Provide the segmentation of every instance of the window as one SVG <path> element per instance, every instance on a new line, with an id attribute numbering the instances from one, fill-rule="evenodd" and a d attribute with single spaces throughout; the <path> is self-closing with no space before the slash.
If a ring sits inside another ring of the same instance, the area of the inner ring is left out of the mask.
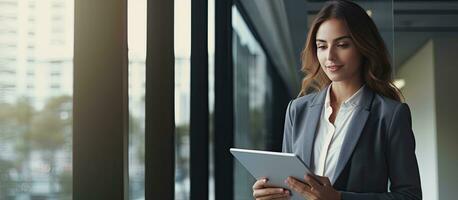
<path id="1" fill-rule="evenodd" d="M 135 200 L 144 199 L 145 195 L 145 110 L 145 92 L 146 38 L 146 4 L 147 0 L 128 0 L 128 44 L 129 74 L 128 78 L 129 86 L 128 90 L 129 100 L 129 200 Z"/>
<path id="2" fill-rule="evenodd" d="M 191 34 L 191 1 L 185 0 L 176 0 L 174 4 L 174 21 L 175 68 L 175 124 L 176 128 L 175 133 L 175 200 L 184 200 L 189 199 L 190 191 L 190 141 L 189 135 L 190 111 L 190 56 Z"/>
<path id="3" fill-rule="evenodd" d="M 215 75 L 215 60 L 214 62 L 215 54 L 215 0 L 208 0 L 208 22 L 207 20 L 208 26 L 208 82 L 209 80 L 208 86 L 209 86 L 208 90 L 209 94 L 208 93 L 209 103 L 209 145 L 209 178 L 208 182 L 209 184 L 209 200 L 215 200 L 214 162 L 214 145 L 213 141 L 214 135 L 214 107 L 215 99 L 215 83 L 214 79 Z"/>
<path id="4" fill-rule="evenodd" d="M 8 65 L 0 67 L 0 120 L 0 199 L 71 199 L 72 193 L 72 87 L 73 28 L 73 1 L 67 0 L 64 7 L 52 7 L 49 1 L 24 2 L 20 4 L 18 0 L 11 0 L 6 3 L 0 4 L 1 8 L 10 11 L 0 13 L 1 22 L 0 26 L 7 30 L 0 32 L 0 38 L 8 44 L 0 46 L 0 58 L 3 62 L 8 60 Z M 49 9 L 53 11 L 66 13 L 60 17 L 64 20 L 61 25 L 68 30 L 63 38 L 68 45 L 56 45 L 52 49 L 46 45 L 37 45 L 40 41 L 31 34 L 20 34 L 18 33 L 36 32 L 38 27 L 45 32 L 40 40 L 50 41 L 54 40 L 53 35 L 45 30 L 50 30 L 51 18 L 38 18 L 40 13 L 47 13 L 41 9 Z M 48 80 L 50 70 L 65 75 L 67 79 Z M 34 73 L 27 70 L 30 64 L 29 60 L 37 61 L 41 64 L 33 67 L 40 68 Z M 47 62 L 49 56 L 63 64 L 57 66 Z M 30 75 L 34 75 L 35 81 L 33 85 L 28 84 Z M 42 53 L 34 55 L 33 49 Z M 29 19 L 20 23 L 18 19 Z M 53 90 L 59 88 L 58 92 Z"/>
<path id="5" fill-rule="evenodd" d="M 234 70 L 234 114 L 235 112 L 234 143 L 235 147 L 266 150 L 267 138 L 270 134 L 268 126 L 268 116 L 272 115 L 271 110 L 273 109 L 271 103 L 272 81 L 268 73 L 268 62 L 266 54 L 242 17 L 235 5 L 232 9 L 233 42 L 232 42 Z M 255 180 L 244 167 L 235 161 L 234 174 L 234 199 L 245 199 L 252 196 L 252 192 L 251 187 Z"/>
<path id="6" fill-rule="evenodd" d="M 146 4 L 146 0 L 132 0 L 128 2 L 128 23 L 129 69 L 129 115 L 130 119 L 129 158 L 129 177 L 130 181 L 129 186 L 130 191 L 129 196 L 130 199 L 144 199 L 145 187 L 145 127 L 145 67 L 146 45 L 146 19 L 147 15 Z M 190 1 L 178 0 L 175 4 L 175 111 L 176 133 L 175 150 L 176 154 L 175 185 L 175 195 L 176 199 L 189 199 L 189 126 L 190 104 L 190 12 L 191 6 Z"/>

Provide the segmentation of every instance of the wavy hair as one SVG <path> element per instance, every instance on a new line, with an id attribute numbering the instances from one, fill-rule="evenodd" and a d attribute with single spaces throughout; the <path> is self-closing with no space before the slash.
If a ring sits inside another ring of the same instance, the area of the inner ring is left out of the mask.
<path id="1" fill-rule="evenodd" d="M 355 3 L 346 0 L 327 1 L 314 20 L 308 34 L 305 47 L 301 54 L 302 67 L 301 71 L 306 75 L 302 81 L 302 87 L 299 96 L 303 96 L 312 91 L 322 89 L 331 82 L 322 69 L 317 57 L 316 34 L 318 29 L 323 22 L 330 19 L 338 19 L 343 21 L 347 26 L 350 35 L 357 49 L 361 54 L 363 59 L 361 64 L 363 80 L 367 87 L 373 90 L 377 93 L 387 97 L 398 101 L 402 101 L 402 95 L 399 89 L 393 84 L 391 64 L 389 58 L 389 54 L 382 38 L 375 24 L 365 11 L 365 10 Z"/>

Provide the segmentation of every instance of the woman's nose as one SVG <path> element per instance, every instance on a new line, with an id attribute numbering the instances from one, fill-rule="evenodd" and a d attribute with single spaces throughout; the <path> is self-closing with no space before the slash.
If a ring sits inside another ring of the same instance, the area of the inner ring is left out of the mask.
<path id="1" fill-rule="evenodd" d="M 327 58 L 329 61 L 335 61 L 336 59 L 336 54 L 335 49 L 334 47 L 330 47 L 329 49 L 328 47 Z"/>

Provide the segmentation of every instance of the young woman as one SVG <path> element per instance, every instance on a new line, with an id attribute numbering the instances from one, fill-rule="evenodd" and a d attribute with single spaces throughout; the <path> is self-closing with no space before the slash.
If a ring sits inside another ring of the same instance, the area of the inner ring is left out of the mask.
<path id="1" fill-rule="evenodd" d="M 290 188 L 270 188 L 266 186 L 267 179 L 260 179 L 253 186 L 253 195 L 257 200 L 276 199 L 287 199 L 290 195 L 290 189 L 297 192 L 307 199 L 337 200 L 406 199 L 422 199 L 418 166 L 415 154 L 415 141 L 411 126 L 411 115 L 408 105 L 401 102 L 401 92 L 393 85 L 391 67 L 386 47 L 374 23 L 362 8 L 356 4 L 345 0 L 327 2 L 315 19 L 309 32 L 305 48 L 302 54 L 303 70 L 306 74 L 302 85 L 301 96 L 290 102 L 286 112 L 283 145 L 283 151 L 298 154 L 316 175 L 304 174 L 305 183 L 290 177 L 285 182 Z M 307 94 L 314 87 L 320 92 Z"/>

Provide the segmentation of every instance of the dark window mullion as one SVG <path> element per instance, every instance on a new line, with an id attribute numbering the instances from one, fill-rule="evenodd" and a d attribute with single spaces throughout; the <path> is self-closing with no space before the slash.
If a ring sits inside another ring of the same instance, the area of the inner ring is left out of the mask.
<path id="1" fill-rule="evenodd" d="M 168 199 L 174 199 L 174 189 L 175 151 L 174 138 L 175 133 L 174 110 L 174 65 L 175 61 L 174 56 L 174 1 L 150 0 L 147 3 L 147 43 L 145 103 L 145 200 Z"/>
<path id="2" fill-rule="evenodd" d="M 215 199 L 222 200 L 233 200 L 234 196 L 233 158 L 229 151 L 234 143 L 234 102 L 233 79 L 232 38 L 232 0 L 215 0 L 215 108 L 214 113 L 215 117 L 214 134 L 214 139 L 215 193 Z"/>
<path id="3" fill-rule="evenodd" d="M 207 22 L 208 4 L 207 0 L 192 0 L 191 11 L 192 14 L 191 19 L 191 106 L 190 129 L 190 156 L 191 200 L 208 200 L 209 152 L 209 122 L 208 77 L 208 34 Z"/>

